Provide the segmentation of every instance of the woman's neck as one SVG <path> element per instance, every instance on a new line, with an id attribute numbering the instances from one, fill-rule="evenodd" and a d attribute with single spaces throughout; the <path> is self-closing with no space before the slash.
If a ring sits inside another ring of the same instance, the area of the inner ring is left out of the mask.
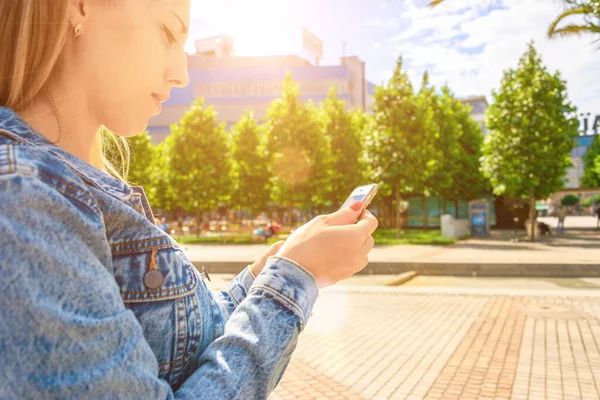
<path id="1" fill-rule="evenodd" d="M 20 112 L 21 117 L 34 129 L 67 152 L 72 154 L 90 164 L 92 142 L 98 131 L 90 121 L 88 108 L 85 106 L 86 102 L 81 102 L 74 98 L 69 98 L 65 96 L 55 95 L 48 91 L 49 96 L 43 92 L 37 96 L 27 108 Z"/>

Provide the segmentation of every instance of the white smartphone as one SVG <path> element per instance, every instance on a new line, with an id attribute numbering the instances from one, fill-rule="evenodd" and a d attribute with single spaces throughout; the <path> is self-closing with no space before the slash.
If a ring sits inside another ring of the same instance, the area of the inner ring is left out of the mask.
<path id="1" fill-rule="evenodd" d="M 378 189 L 377 184 L 370 184 L 368 185 L 360 186 L 354 189 L 350 195 L 341 207 L 343 208 L 352 204 L 357 201 L 361 201 L 363 202 L 361 211 L 360 216 L 368 206 L 376 194 Z"/>

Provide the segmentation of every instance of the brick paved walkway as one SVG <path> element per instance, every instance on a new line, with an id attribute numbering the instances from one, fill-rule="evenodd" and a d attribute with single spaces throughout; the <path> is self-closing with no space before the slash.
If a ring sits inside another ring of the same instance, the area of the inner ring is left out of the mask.
<path id="1" fill-rule="evenodd" d="M 600 297 L 518 296 L 499 296 L 468 294 L 423 294 L 389 290 L 333 290 L 322 292 L 311 320 L 301 338 L 289 368 L 271 399 L 544 399 L 600 399 Z"/>

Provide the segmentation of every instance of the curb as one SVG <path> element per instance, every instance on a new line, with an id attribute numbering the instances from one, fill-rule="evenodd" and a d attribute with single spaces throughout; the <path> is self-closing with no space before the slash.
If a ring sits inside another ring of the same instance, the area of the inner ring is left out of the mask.
<path id="1" fill-rule="evenodd" d="M 417 275 L 434 276 L 454 276 L 507 277 L 550 277 L 554 278 L 561 277 L 600 277 L 600 264 L 573 264 L 551 263 L 471 263 L 449 262 L 442 263 L 436 262 L 420 262 L 408 261 L 406 262 L 372 262 L 358 274 L 360 275 L 389 274 L 395 275 L 413 272 Z M 225 273 L 236 274 L 240 272 L 251 262 L 245 261 L 232 261 L 228 262 L 218 261 L 210 261 L 206 262 L 192 261 L 193 265 L 201 270 L 203 266 L 211 273 Z"/>
<path id="2" fill-rule="evenodd" d="M 322 289 L 322 293 L 341 294 L 348 293 L 368 295 L 374 294 L 395 295 L 422 296 L 468 296 L 495 297 L 499 296 L 520 297 L 543 297 L 569 298 L 574 297 L 600 299 L 600 291 L 593 289 L 531 289 L 483 288 L 438 287 L 411 288 L 407 287 L 365 286 L 333 286 Z"/>

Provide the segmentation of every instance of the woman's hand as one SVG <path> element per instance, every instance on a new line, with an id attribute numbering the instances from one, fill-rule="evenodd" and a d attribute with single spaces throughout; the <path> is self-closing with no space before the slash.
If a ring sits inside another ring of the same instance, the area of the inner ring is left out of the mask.
<path id="1" fill-rule="evenodd" d="M 378 226 L 378 220 L 367 210 L 360 216 L 361 201 L 331 214 L 318 216 L 292 233 L 287 239 L 276 255 L 284 257 L 296 262 L 314 275 L 321 289 L 334 284 L 338 281 L 349 277 L 366 267 L 368 263 L 368 255 L 374 244 L 372 234 Z M 358 219 L 357 224 L 353 223 Z"/>
<path id="2" fill-rule="evenodd" d="M 253 275 L 256 277 L 261 273 L 266 263 L 267 259 L 271 256 L 275 255 L 283 245 L 286 242 L 282 241 L 278 241 L 270 246 L 261 256 L 261 257 L 249 266 L 250 269 Z"/>

